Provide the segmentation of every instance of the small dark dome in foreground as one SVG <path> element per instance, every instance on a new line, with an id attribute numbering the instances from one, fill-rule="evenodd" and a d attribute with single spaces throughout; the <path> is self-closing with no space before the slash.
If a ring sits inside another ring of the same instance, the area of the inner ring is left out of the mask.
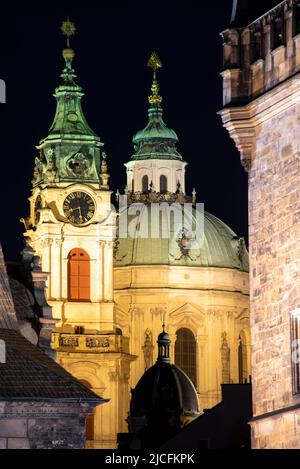
<path id="1" fill-rule="evenodd" d="M 153 412 L 166 412 L 172 414 L 177 413 L 194 416 L 199 414 L 197 393 L 193 384 L 187 375 L 180 369 L 170 363 L 157 361 L 156 364 L 146 371 L 138 383 L 133 392 L 130 409 L 130 413 L 131 417 L 135 417 L 144 415 L 147 416 Z"/>
<path id="2" fill-rule="evenodd" d="M 132 390 L 132 396 L 128 421 L 129 429 L 129 433 L 139 435 L 141 443 L 141 447 L 155 447 L 162 443 L 178 432 L 182 426 L 199 415 L 199 409 L 197 393 L 193 384 L 187 375 L 180 369 L 171 363 L 169 355 L 170 339 L 168 333 L 164 331 L 159 334 L 157 342 L 158 344 L 158 356 L 156 364 L 148 369 L 137 383 L 136 388 Z"/>

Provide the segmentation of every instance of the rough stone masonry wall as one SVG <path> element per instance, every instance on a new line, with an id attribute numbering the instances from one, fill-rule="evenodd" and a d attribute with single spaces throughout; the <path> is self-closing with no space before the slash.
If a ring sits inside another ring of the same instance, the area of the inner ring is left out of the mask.
<path id="1" fill-rule="evenodd" d="M 252 422 L 252 449 L 299 449 L 299 437 L 300 415 L 300 410 L 295 410 L 290 412 L 286 412 L 278 415 L 275 415 L 271 418 L 264 419 L 255 422 L 254 426 Z"/>
<path id="2" fill-rule="evenodd" d="M 296 102 L 291 106 L 259 125 L 255 138 L 256 142 L 249 177 L 249 235 L 251 294 L 251 323 L 253 396 L 254 416 L 265 414 L 300 403 L 299 396 L 293 396 L 292 385 L 290 319 L 291 311 L 300 306 L 300 104 Z M 288 414 L 275 415 L 252 422 L 252 445 L 259 448 L 268 447 L 300 448 L 300 412 L 296 411 Z M 290 93 L 287 85 L 286 93 Z"/>
<path id="3" fill-rule="evenodd" d="M 92 412 L 88 404 L 54 403 L 38 402 L 34 401 L 30 402 L 2 402 L 0 404 L 0 449 L 78 449 L 85 448 L 85 419 L 88 412 Z"/>

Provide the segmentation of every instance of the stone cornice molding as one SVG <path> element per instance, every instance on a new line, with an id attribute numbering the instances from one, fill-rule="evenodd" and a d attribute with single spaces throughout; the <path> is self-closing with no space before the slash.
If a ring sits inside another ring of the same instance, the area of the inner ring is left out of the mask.
<path id="1" fill-rule="evenodd" d="M 256 151 L 255 144 L 257 135 L 259 131 L 259 126 L 290 108 L 300 101 L 300 73 L 291 78 L 248 104 L 243 106 L 231 107 L 225 108 L 217 113 L 221 116 L 223 124 L 230 136 L 234 141 L 236 146 L 240 153 L 241 162 L 246 171 L 249 172 L 251 168 L 251 162 Z"/>

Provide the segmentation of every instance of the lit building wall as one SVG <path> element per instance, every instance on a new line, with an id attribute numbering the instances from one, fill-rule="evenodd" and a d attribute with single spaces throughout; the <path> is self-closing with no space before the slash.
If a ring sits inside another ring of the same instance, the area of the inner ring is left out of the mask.
<path id="1" fill-rule="evenodd" d="M 300 448 L 299 405 L 299 365 L 294 353 L 297 349 L 292 342 L 298 335 L 297 309 L 300 301 L 299 274 L 300 270 L 299 175 L 299 129 L 300 103 L 299 80 L 300 60 L 299 9 L 296 1 L 286 1 L 242 30 L 238 40 L 237 31 L 233 28 L 224 32 L 224 108 L 221 112 L 223 123 L 239 149 L 242 163 L 249 175 L 249 232 L 252 375 L 253 396 L 252 443 L 253 448 Z M 242 63 L 237 60 L 240 52 Z"/>
<path id="2" fill-rule="evenodd" d="M 176 363 L 174 350 L 178 331 L 183 328 L 190 330 L 195 337 L 196 345 L 196 385 L 201 409 L 210 408 L 221 400 L 220 386 L 224 381 L 223 371 L 228 368 L 228 382 L 239 383 L 239 359 L 238 355 L 239 337 L 245 333 L 246 362 L 244 364 L 244 377 L 249 379 L 250 371 L 249 301 L 248 294 L 248 273 L 227 269 L 168 266 L 134 266 L 114 269 L 116 313 L 116 322 L 126 336 L 130 336 L 130 352 L 138 358 L 133 362 L 130 378 L 130 386 L 134 387 L 146 369 L 156 361 L 156 339 L 164 322 L 171 339 L 171 360 Z M 151 344 L 147 344 L 146 338 L 150 331 L 152 340 Z M 226 356 L 222 355 L 222 346 L 225 338 Z M 154 350 L 151 355 L 151 345 Z"/>

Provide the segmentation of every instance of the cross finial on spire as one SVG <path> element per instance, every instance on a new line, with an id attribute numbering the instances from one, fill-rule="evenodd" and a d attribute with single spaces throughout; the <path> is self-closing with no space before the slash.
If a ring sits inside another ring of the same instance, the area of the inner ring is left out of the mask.
<path id="1" fill-rule="evenodd" d="M 74 35 L 76 30 L 75 24 L 69 20 L 69 17 L 68 19 L 62 22 L 61 29 L 62 33 L 67 37 L 67 46 L 69 49 L 70 45 L 70 36 Z"/>
<path id="2" fill-rule="evenodd" d="M 162 68 L 162 63 L 158 56 L 156 52 L 154 50 L 151 55 L 148 61 L 147 65 L 155 71 L 159 68 Z"/>
<path id="3" fill-rule="evenodd" d="M 148 99 L 149 103 L 152 104 L 159 104 L 162 102 L 162 98 L 159 94 L 159 86 L 157 82 L 156 75 L 156 70 L 160 68 L 162 68 L 162 63 L 158 56 L 156 52 L 152 52 L 147 64 L 153 71 L 153 80 L 151 88 L 152 94 Z"/>
<path id="4" fill-rule="evenodd" d="M 67 40 L 67 47 L 63 49 L 62 54 L 66 62 L 66 66 L 61 75 L 65 83 L 74 84 L 74 79 L 76 76 L 74 71 L 72 67 L 72 61 L 75 56 L 74 50 L 70 48 L 70 36 L 74 35 L 76 30 L 74 23 L 69 20 L 69 18 L 62 22 L 61 29 L 62 33 L 66 36 Z"/>

